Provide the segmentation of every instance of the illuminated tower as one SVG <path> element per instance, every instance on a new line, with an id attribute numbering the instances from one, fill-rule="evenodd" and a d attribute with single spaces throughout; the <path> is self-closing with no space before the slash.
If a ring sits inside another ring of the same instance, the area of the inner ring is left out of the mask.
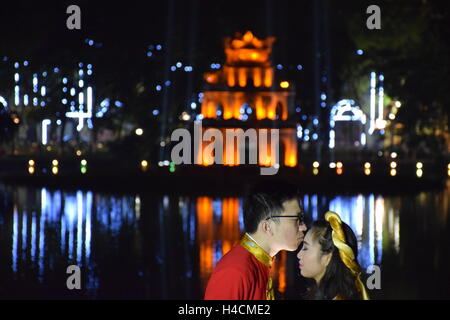
<path id="1" fill-rule="evenodd" d="M 294 97 L 294 91 L 291 85 L 286 81 L 277 80 L 270 58 L 274 36 L 261 40 L 254 36 L 249 30 L 244 35 L 237 33 L 234 38 L 226 38 L 224 42 L 225 47 L 226 61 L 222 69 L 204 75 L 205 84 L 201 109 L 201 113 L 203 117 L 203 131 L 209 128 L 215 128 L 223 131 L 227 128 L 244 129 L 253 128 L 258 131 L 262 129 L 279 129 L 280 136 L 279 143 L 279 165 L 293 167 L 297 165 L 296 123 L 292 118 Z M 200 147 L 196 156 L 200 164 L 207 165 L 212 164 L 211 156 L 203 154 L 203 147 Z M 260 149 L 258 163 L 263 166 L 275 165 L 275 159 L 262 154 Z M 223 150 L 225 165 L 236 165 L 239 161 L 236 147 L 234 160 L 225 159 L 226 150 Z M 271 150 L 270 141 L 267 149 Z"/>

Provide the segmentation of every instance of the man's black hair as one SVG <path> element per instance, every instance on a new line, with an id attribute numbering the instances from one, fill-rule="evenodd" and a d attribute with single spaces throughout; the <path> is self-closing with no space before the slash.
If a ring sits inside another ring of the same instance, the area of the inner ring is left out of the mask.
<path id="1" fill-rule="evenodd" d="M 270 217 L 278 215 L 283 211 L 283 203 L 294 199 L 299 200 L 299 191 L 298 187 L 290 183 L 276 182 L 267 182 L 263 184 L 257 184 L 250 188 L 244 201 L 243 212 L 244 210 L 244 220 L 245 232 L 252 233 L 256 232 L 258 226 L 261 221 Z"/>

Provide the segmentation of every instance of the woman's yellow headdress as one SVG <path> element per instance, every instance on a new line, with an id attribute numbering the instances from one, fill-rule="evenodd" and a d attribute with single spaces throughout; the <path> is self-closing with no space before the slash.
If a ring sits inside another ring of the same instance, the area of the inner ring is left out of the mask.
<path id="1" fill-rule="evenodd" d="M 361 272 L 360 266 L 355 259 L 354 253 L 350 246 L 346 244 L 344 232 L 342 228 L 342 222 L 339 215 L 336 212 L 328 211 L 325 215 L 325 220 L 329 222 L 332 228 L 332 238 L 334 245 L 338 248 L 340 257 L 343 262 L 355 277 L 355 284 L 357 288 L 360 292 L 362 296 L 363 300 L 369 300 L 369 298 L 365 287 L 360 278 Z"/>

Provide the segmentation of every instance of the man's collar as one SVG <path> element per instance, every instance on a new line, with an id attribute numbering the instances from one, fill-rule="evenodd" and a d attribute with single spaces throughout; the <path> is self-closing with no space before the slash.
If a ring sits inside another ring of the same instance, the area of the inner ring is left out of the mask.
<path id="1" fill-rule="evenodd" d="M 262 248 L 260 246 L 248 233 L 245 233 L 245 234 L 241 240 L 240 244 L 252 254 L 258 261 L 262 263 L 268 267 L 271 267 L 271 265 L 274 259 Z"/>

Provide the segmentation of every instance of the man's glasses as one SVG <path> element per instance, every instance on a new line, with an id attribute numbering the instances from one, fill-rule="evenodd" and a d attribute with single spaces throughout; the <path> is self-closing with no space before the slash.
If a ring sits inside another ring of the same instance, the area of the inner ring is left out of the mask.
<path id="1" fill-rule="evenodd" d="M 278 215 L 276 216 L 272 216 L 265 219 L 268 220 L 272 218 L 296 218 L 297 222 L 299 225 L 305 223 L 305 220 L 304 215 L 298 216 L 300 215 L 292 215 L 282 216 Z"/>

